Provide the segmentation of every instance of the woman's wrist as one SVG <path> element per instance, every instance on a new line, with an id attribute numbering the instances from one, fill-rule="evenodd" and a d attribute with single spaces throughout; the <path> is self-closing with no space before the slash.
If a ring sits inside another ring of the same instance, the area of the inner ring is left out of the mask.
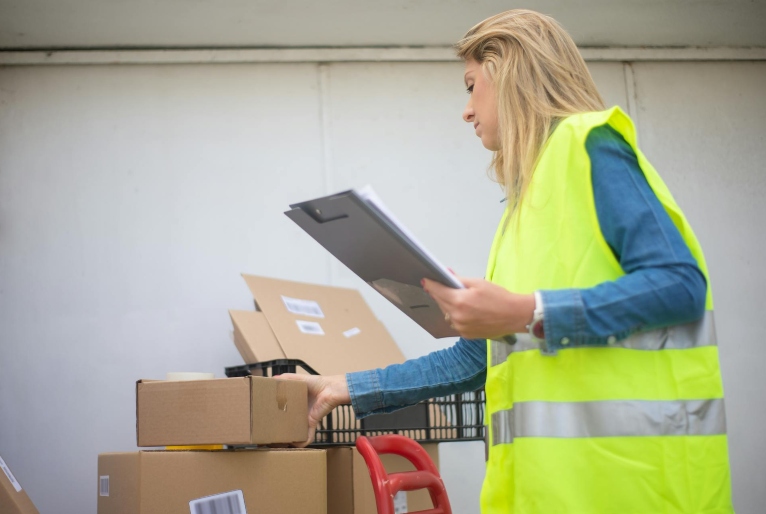
<path id="1" fill-rule="evenodd" d="M 327 378 L 331 380 L 330 388 L 334 402 L 338 405 L 345 404 L 349 404 L 351 401 L 349 389 L 346 377 L 346 375 L 335 375 Z"/>
<path id="2" fill-rule="evenodd" d="M 513 294 L 513 308 L 512 312 L 514 312 L 513 320 L 512 333 L 521 333 L 526 332 L 529 325 L 533 320 L 536 303 L 534 292 L 529 294 Z"/>

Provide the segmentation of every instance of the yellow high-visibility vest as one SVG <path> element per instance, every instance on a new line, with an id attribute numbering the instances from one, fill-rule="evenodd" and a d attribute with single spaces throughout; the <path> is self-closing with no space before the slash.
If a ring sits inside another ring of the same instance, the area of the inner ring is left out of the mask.
<path id="1" fill-rule="evenodd" d="M 481 500 L 483 514 L 729 514 L 733 513 L 722 386 L 714 328 L 712 296 L 708 285 L 705 316 L 698 322 L 638 333 L 604 347 L 566 348 L 553 355 L 544 355 L 528 335 L 518 333 L 516 344 L 488 340 L 488 365 L 486 387 L 489 456 Z M 630 118 L 617 107 L 606 111 L 573 115 L 561 121 L 546 143 L 521 206 L 501 219 L 488 262 L 487 279 L 515 293 L 528 294 L 537 290 L 592 287 L 625 274 L 601 233 L 594 202 L 586 139 L 591 129 L 608 124 L 620 133 L 635 151 L 642 171 L 707 277 L 705 260 L 694 233 L 659 175 L 637 148 L 635 130 Z"/>

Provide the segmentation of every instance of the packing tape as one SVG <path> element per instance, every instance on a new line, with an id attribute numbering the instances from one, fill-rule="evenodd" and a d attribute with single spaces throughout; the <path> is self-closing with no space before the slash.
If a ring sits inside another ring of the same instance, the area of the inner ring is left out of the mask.
<path id="1" fill-rule="evenodd" d="M 279 411 L 286 411 L 287 401 L 287 384 L 282 380 L 276 380 L 276 398 Z"/>
<path id="2" fill-rule="evenodd" d="M 181 381 L 204 380 L 210 380 L 214 379 L 214 373 L 186 372 L 168 372 L 166 376 L 166 381 Z"/>

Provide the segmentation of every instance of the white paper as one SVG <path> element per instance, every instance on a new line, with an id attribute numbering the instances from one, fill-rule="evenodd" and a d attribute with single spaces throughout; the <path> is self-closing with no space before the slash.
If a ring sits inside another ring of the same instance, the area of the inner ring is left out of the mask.
<path id="1" fill-rule="evenodd" d="M 110 476 L 106 475 L 107 476 L 99 476 L 99 495 L 103 497 L 108 497 L 110 488 Z"/>
<path id="2" fill-rule="evenodd" d="M 314 335 L 325 335 L 325 334 L 319 323 L 300 320 L 296 320 L 296 323 L 299 329 L 302 333 Z"/>
<path id="3" fill-rule="evenodd" d="M 16 480 L 14 476 L 10 470 L 1 457 L 0 458 L 0 467 L 3 471 L 17 492 L 21 492 L 22 490 L 21 486 Z"/>
<path id="4" fill-rule="evenodd" d="M 237 490 L 193 500 L 189 502 L 190 510 L 190 514 L 247 514 L 243 494 L 241 490 Z"/>
<path id="5" fill-rule="evenodd" d="M 349 338 L 359 334 L 362 331 L 357 327 L 355 327 L 350 329 L 343 332 L 343 335 L 347 338 Z"/>
<path id="6" fill-rule="evenodd" d="M 281 296 L 287 310 L 294 314 L 320 318 L 324 318 L 325 316 L 317 301 L 292 298 L 284 296 Z"/>
<path id="7" fill-rule="evenodd" d="M 404 491 L 399 491 L 394 497 L 394 510 L 395 514 L 405 514 L 409 512 L 408 510 L 407 493 Z"/>
<path id="8" fill-rule="evenodd" d="M 464 287 L 449 269 L 440 263 L 433 254 L 430 253 L 417 239 L 395 216 L 386 206 L 378 196 L 370 185 L 354 190 L 358 195 L 368 203 L 375 206 L 388 220 L 393 225 L 397 227 L 413 244 L 417 248 L 450 280 L 450 285 L 454 288 L 463 289 Z"/>

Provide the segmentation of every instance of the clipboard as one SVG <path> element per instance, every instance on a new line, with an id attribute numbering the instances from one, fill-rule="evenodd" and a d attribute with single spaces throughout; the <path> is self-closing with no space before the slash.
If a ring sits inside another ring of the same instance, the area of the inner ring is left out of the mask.
<path id="1" fill-rule="evenodd" d="M 339 260 L 435 338 L 454 337 L 459 335 L 446 320 L 438 305 L 423 289 L 420 282 L 422 278 L 428 278 L 449 287 L 460 288 L 465 287 L 422 246 L 414 238 L 387 210 L 371 190 L 351 190 L 290 205 L 291 209 L 284 213 Z"/>

